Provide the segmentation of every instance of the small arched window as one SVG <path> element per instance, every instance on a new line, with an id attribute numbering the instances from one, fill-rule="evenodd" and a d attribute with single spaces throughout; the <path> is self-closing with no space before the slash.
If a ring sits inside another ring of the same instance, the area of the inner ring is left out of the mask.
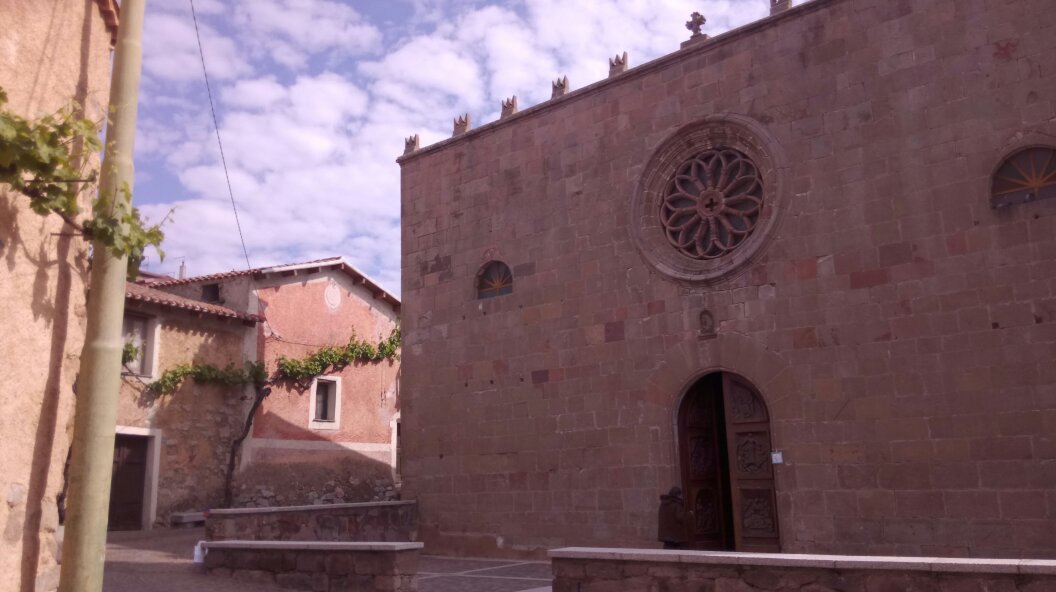
<path id="1" fill-rule="evenodd" d="M 1001 165 L 994 175 L 991 188 L 991 204 L 995 209 L 1045 198 L 1056 198 L 1056 148 L 1043 146 L 1023 149 L 1009 156 Z"/>
<path id="2" fill-rule="evenodd" d="M 482 267 L 477 277 L 477 297 L 480 299 L 489 298 L 512 293 L 513 289 L 513 277 L 510 268 L 504 263 L 500 261 L 491 261 Z"/>

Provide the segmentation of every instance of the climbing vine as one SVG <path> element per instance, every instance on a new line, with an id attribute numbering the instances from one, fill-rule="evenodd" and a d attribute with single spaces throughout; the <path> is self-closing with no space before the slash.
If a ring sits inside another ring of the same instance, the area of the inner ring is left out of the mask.
<path id="1" fill-rule="evenodd" d="M 270 378 L 263 363 L 249 363 L 242 370 L 231 367 L 221 368 L 208 364 L 180 364 L 163 372 L 159 378 L 147 386 L 148 390 L 157 395 L 169 395 L 175 393 L 188 377 L 197 383 L 230 386 L 253 385 L 259 388 L 274 382 L 291 381 L 302 384 L 331 370 L 339 370 L 356 362 L 374 362 L 397 359 L 400 345 L 400 331 L 397 327 L 390 335 L 376 345 L 352 338 L 346 346 L 326 346 L 302 359 L 279 358 L 274 376 Z"/>
<path id="2" fill-rule="evenodd" d="M 80 193 L 96 184 L 98 172 L 87 168 L 85 155 L 99 151 L 102 146 L 98 136 L 98 126 L 90 120 L 78 116 L 72 105 L 34 121 L 15 115 L 6 109 L 7 93 L 0 87 L 0 183 L 5 183 L 29 199 L 31 209 L 39 215 L 55 214 L 78 233 L 88 239 L 98 239 L 117 256 L 128 256 L 130 275 L 135 275 L 148 246 L 153 246 L 161 259 L 165 256 L 160 247 L 164 237 L 160 224 L 146 227 L 137 209 L 130 206 L 130 192 L 127 185 L 117 190 L 122 196 L 98 194 L 92 203 L 90 218 L 80 224 L 76 218 L 81 214 Z"/>
<path id="3" fill-rule="evenodd" d="M 232 367 L 221 368 L 208 364 L 182 364 L 165 371 L 157 380 L 147 385 L 147 390 L 158 395 L 172 395 L 189 378 L 197 383 L 230 386 L 254 385 L 254 398 L 244 422 L 243 430 L 232 443 L 228 461 L 224 492 L 224 507 L 230 507 L 232 502 L 232 485 L 236 458 L 252 426 L 253 418 L 266 397 L 272 392 L 269 385 L 279 382 L 293 382 L 305 389 L 311 379 L 324 374 L 332 369 L 337 370 L 358 362 L 375 362 L 398 359 L 401 342 L 401 334 L 398 326 L 391 334 L 376 345 L 352 337 L 346 346 L 327 346 L 301 359 L 279 358 L 275 374 L 270 377 L 263 363 L 248 363 L 244 369 L 239 370 Z"/>
<path id="4" fill-rule="evenodd" d="M 397 359 L 401 336 L 399 328 L 395 328 L 389 337 L 375 345 L 365 341 L 359 341 L 353 336 L 347 345 L 325 347 L 301 360 L 280 357 L 277 363 L 277 378 L 282 379 L 303 382 L 327 373 L 331 369 L 338 370 L 357 362 L 373 362 Z"/>
<path id="5" fill-rule="evenodd" d="M 126 366 L 139 358 L 142 353 L 142 349 L 130 341 L 126 341 L 123 346 L 122 351 L 122 365 Z"/>
<path id="6" fill-rule="evenodd" d="M 157 395 L 169 395 L 175 393 L 183 383 L 188 378 L 199 384 L 209 384 L 225 386 L 237 386 L 252 385 L 260 387 L 267 383 L 267 374 L 263 363 L 247 363 L 243 369 L 237 369 L 230 366 L 222 368 L 209 364 L 180 364 L 163 372 L 159 378 L 147 386 L 148 390 Z"/>

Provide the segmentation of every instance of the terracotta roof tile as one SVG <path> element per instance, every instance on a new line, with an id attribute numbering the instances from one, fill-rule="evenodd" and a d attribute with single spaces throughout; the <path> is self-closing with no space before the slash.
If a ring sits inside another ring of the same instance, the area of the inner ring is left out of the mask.
<path id="1" fill-rule="evenodd" d="M 119 23 L 120 7 L 117 0 L 94 0 L 98 6 L 104 22 L 111 36 L 111 46 L 116 44 Z"/>
<path id="2" fill-rule="evenodd" d="M 298 270 L 328 267 L 337 267 L 370 290 L 376 298 L 387 302 L 398 311 L 401 305 L 400 300 L 363 273 L 345 261 L 343 257 L 339 256 L 304 262 L 243 270 L 237 270 L 193 277 L 156 280 L 147 282 L 148 286 L 164 289 L 168 287 L 225 280 L 231 278 L 247 276 L 262 277 L 269 274 L 291 273 Z"/>
<path id="3" fill-rule="evenodd" d="M 165 279 L 151 282 L 149 285 L 163 287 L 213 281 L 249 275 L 259 275 L 278 268 L 303 266 L 317 263 L 321 266 L 335 265 L 341 262 L 342 257 L 332 257 L 328 258 L 299 263 L 241 270 L 234 270 L 205 275 L 180 278 Z"/>
<path id="4" fill-rule="evenodd" d="M 127 282 L 125 298 L 131 300 L 227 318 L 232 318 L 256 323 L 262 321 L 261 316 L 240 312 L 232 309 L 179 296 L 143 285 Z"/>

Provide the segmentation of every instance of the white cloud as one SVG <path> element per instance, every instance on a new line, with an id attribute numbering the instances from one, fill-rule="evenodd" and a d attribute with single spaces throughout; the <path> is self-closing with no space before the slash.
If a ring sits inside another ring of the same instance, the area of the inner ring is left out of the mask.
<path id="1" fill-rule="evenodd" d="M 223 102 L 229 106 L 253 109 L 264 109 L 274 105 L 288 96 L 286 87 L 278 83 L 273 75 L 260 78 L 239 80 L 224 90 L 223 95 Z"/>
<path id="2" fill-rule="evenodd" d="M 469 48 L 455 40 L 435 35 L 428 35 L 415 38 L 387 55 L 380 61 L 361 64 L 360 71 L 378 81 L 390 83 L 376 88 L 380 91 L 390 89 L 406 88 L 415 93 L 441 93 L 442 97 L 434 97 L 442 100 L 454 97 L 473 106 L 479 105 L 484 99 L 481 66 L 474 57 Z M 398 96 L 381 95 L 392 100 L 399 100 Z"/>
<path id="3" fill-rule="evenodd" d="M 189 13 L 148 12 L 144 24 L 144 72 L 148 77 L 169 81 L 183 82 L 200 81 L 202 77 L 201 60 L 193 23 Z M 248 74 L 252 69 L 233 39 L 224 36 L 200 21 L 199 28 L 211 78 L 220 81 Z"/>
<path id="4" fill-rule="evenodd" d="M 320 76 L 298 78 L 295 84 L 290 88 L 291 114 L 299 122 L 308 124 L 335 125 L 344 121 L 350 116 L 363 114 L 367 104 L 367 95 L 356 86 L 341 76 L 331 73 L 324 73 Z"/>
<path id="5" fill-rule="evenodd" d="M 401 34 L 383 47 L 381 30 L 349 6 L 330 0 L 241 0 L 233 4 L 196 0 L 199 10 L 230 175 L 252 264 L 265 265 L 342 255 L 397 294 L 400 289 L 399 169 L 395 162 L 406 136 L 419 132 L 424 146 L 450 136 L 452 118 L 469 110 L 477 127 L 498 113 L 500 99 L 517 94 L 522 109 L 549 98 L 551 80 L 566 73 L 576 89 L 606 77 L 608 57 L 627 50 L 633 66 L 675 50 L 690 35 L 683 25 L 691 11 L 699 9 L 710 19 L 704 30 L 713 34 L 766 15 L 767 0 L 520 0 L 504 6 L 476 0 L 410 0 L 420 11 L 385 30 L 387 35 Z M 144 213 L 159 218 L 176 202 L 175 221 L 167 227 L 166 249 L 173 257 L 186 257 L 192 274 L 245 267 L 203 88 L 196 83 L 201 74 L 189 15 L 167 5 L 157 10 L 152 4 L 145 50 L 146 99 L 137 154 L 168 168 L 182 187 L 168 194 L 186 195 L 188 199 L 145 206 Z"/>
<path id="6" fill-rule="evenodd" d="M 381 34 L 376 27 L 364 21 L 354 9 L 347 5 L 326 0 L 244 0 L 235 9 L 236 24 L 246 29 L 248 41 L 270 53 L 273 59 L 291 68 L 302 67 L 311 55 L 331 50 L 343 55 L 353 55 L 380 50 Z"/>

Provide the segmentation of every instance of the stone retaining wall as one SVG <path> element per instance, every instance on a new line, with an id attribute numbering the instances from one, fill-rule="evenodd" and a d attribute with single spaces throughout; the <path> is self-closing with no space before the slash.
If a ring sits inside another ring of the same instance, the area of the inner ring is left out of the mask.
<path id="1" fill-rule="evenodd" d="M 395 501 L 387 502 L 253 508 L 223 509 L 209 511 L 206 521 L 206 538 L 211 541 L 234 540 L 257 541 L 374 541 L 400 542 L 413 541 L 417 539 L 418 515 L 416 501 Z"/>
<path id="2" fill-rule="evenodd" d="M 789 592 L 793 591 L 818 592 L 926 590 L 930 592 L 957 592 L 991 590 L 1005 592 L 1056 592 L 1056 561 L 814 555 L 769 554 L 589 548 L 566 548 L 550 551 L 555 578 L 553 592 L 628 592 L 662 590 L 666 592 Z"/>
<path id="3" fill-rule="evenodd" d="M 413 592 L 417 590 L 418 553 L 422 547 L 422 543 L 311 543 L 280 541 L 217 541 L 206 543 L 205 567 L 210 575 L 228 576 L 244 580 L 315 592 L 362 591 Z"/>

